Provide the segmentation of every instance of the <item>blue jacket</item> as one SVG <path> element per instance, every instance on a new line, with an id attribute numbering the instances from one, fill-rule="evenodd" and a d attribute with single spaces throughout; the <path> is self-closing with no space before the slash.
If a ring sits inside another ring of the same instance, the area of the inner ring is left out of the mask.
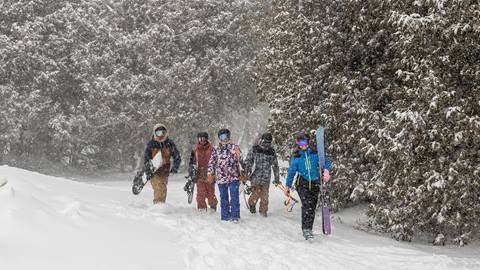
<path id="1" fill-rule="evenodd" d="M 317 154 L 313 152 L 309 147 L 306 151 L 304 150 L 299 151 L 300 156 L 296 157 L 294 156 L 291 158 L 290 165 L 288 172 L 288 175 L 286 181 L 286 186 L 291 187 L 294 179 L 295 173 L 298 172 L 305 180 L 314 182 L 319 181 L 319 159 Z M 325 160 L 325 170 L 331 170 L 331 164 L 329 160 Z"/>

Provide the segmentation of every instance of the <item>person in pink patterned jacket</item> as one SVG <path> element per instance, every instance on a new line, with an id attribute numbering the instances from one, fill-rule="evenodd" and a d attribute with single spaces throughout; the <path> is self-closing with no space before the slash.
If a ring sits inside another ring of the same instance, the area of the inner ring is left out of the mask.
<path id="1" fill-rule="evenodd" d="M 218 132 L 218 136 L 220 143 L 212 152 L 208 165 L 208 181 L 212 183 L 217 182 L 220 195 L 221 220 L 230 220 L 237 223 L 240 218 L 239 181 L 241 171 L 240 158 L 240 149 L 238 145 L 232 143 L 230 139 L 230 131 L 227 129 L 222 129 Z"/>

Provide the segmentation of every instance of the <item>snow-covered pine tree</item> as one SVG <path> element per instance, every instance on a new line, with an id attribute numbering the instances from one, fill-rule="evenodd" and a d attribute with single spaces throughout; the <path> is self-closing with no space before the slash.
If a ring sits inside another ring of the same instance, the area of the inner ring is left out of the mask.
<path id="1" fill-rule="evenodd" d="M 271 14 L 265 23 L 268 43 L 259 62 L 259 95 L 269 103 L 272 110 L 271 128 L 277 140 L 281 142 L 283 155 L 288 156 L 292 143 L 293 133 L 302 130 L 309 131 L 321 125 L 327 127 L 328 154 L 335 162 L 335 176 L 337 181 L 333 184 L 334 207 L 340 207 L 351 202 L 355 199 L 365 198 L 366 187 L 376 171 L 376 162 L 378 157 L 374 150 L 375 132 L 383 117 L 381 90 L 376 91 L 388 80 L 379 76 L 378 81 L 368 77 L 382 67 L 379 57 L 383 54 L 382 48 L 385 34 L 378 33 L 383 18 L 379 16 L 382 6 L 372 5 L 372 9 L 362 9 L 362 3 L 355 1 L 334 2 L 326 1 L 303 1 L 300 8 L 297 1 L 273 1 Z"/>
<path id="2" fill-rule="evenodd" d="M 480 13 L 480 6 L 478 2 L 413 1 L 409 4 L 393 5 L 389 24 L 393 31 L 389 45 L 392 60 L 389 64 L 395 70 L 397 90 L 388 92 L 395 108 L 387 115 L 388 119 L 380 133 L 380 139 L 377 148 L 380 152 L 382 168 L 377 176 L 379 181 L 371 186 L 376 201 L 371 206 L 369 213 L 372 218 L 372 224 L 392 233 L 395 238 L 410 240 L 419 232 L 427 233 L 435 244 L 441 244 L 449 240 L 462 245 L 469 241 L 479 230 L 480 208 L 478 202 L 480 195 L 479 141 L 480 137 L 480 80 L 480 21 L 475 19 Z"/>
<path id="3" fill-rule="evenodd" d="M 309 130 L 321 125 L 327 126 L 328 152 L 334 163 L 334 176 L 335 202 L 338 207 L 357 199 L 370 201 L 371 226 L 389 232 L 397 239 L 409 240 L 418 233 L 425 233 L 442 242 L 449 240 L 462 244 L 478 232 L 479 204 L 479 133 L 479 38 L 478 2 L 410 1 L 300 1 L 291 1 L 272 1 L 272 12 L 265 22 L 268 42 L 260 58 L 257 77 L 260 97 L 269 102 L 272 111 L 271 128 L 278 141 L 282 142 L 282 152 L 286 157 L 291 144 L 291 134 L 297 130 Z"/>
<path id="4" fill-rule="evenodd" d="M 57 1 L 41 0 L 36 2 L 22 1 L 2 1 L 0 8 L 0 36 L 2 59 L 0 85 L 2 101 L 2 122 L 7 125 L 0 139 L 2 150 L 17 155 L 29 156 L 44 153 L 47 159 L 86 169 L 109 168 L 113 166 L 130 164 L 135 152 L 141 152 L 151 133 L 151 126 L 159 121 L 167 125 L 180 148 L 189 149 L 191 136 L 208 127 L 212 133 L 235 112 L 247 113 L 255 103 L 254 83 L 249 74 L 255 54 L 256 38 L 249 29 L 255 27 L 255 20 L 262 16 L 257 1 L 172 1 Z M 16 115 L 14 121 L 7 115 Z"/>

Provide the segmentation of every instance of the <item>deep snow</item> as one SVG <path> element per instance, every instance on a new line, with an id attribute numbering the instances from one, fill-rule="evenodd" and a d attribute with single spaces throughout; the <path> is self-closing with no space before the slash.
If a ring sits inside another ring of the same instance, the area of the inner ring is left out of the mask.
<path id="1" fill-rule="evenodd" d="M 199 213 L 193 204 L 188 206 L 183 186 L 185 182 L 182 175 L 176 175 L 170 178 L 166 205 L 153 205 L 150 184 L 138 197 L 131 194 L 131 174 L 116 178 L 91 179 L 87 182 L 77 182 L 1 165 L 0 176 L 8 179 L 8 183 L 0 189 L 0 270 L 37 269 L 53 270 L 76 269 L 88 270 L 155 269 L 370 269 L 480 269 L 480 250 L 477 243 L 464 247 L 434 247 L 427 244 L 402 243 L 386 237 L 354 230 L 355 220 L 363 218 L 361 207 L 352 208 L 334 215 L 332 236 L 321 236 L 321 221 L 317 218 L 314 229 L 317 238 L 311 243 L 302 239 L 300 227 L 300 205 L 296 206 L 291 214 L 285 215 L 283 211 L 283 195 L 272 186 L 270 193 L 270 216 L 266 218 L 250 214 L 246 209 L 242 198 L 241 220 L 239 224 L 220 221 L 219 213 Z"/>

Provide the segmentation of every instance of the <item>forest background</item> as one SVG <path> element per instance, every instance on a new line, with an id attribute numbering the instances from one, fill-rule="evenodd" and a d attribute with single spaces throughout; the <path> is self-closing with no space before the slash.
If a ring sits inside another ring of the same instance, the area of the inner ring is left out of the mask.
<path id="1" fill-rule="evenodd" d="M 0 6 L 0 164 L 51 171 L 72 170 L 84 173 L 118 170 L 128 172 L 136 169 L 154 123 L 161 122 L 168 127 L 185 160 L 198 131 L 207 130 L 212 137 L 220 127 L 230 126 L 244 151 L 266 127 L 273 133 L 277 150 L 282 159 L 288 160 L 294 132 L 311 130 L 321 125 L 327 127 L 328 153 L 333 162 L 333 182 L 334 208 L 338 209 L 360 203 L 368 203 L 369 228 L 390 233 L 395 239 L 410 240 L 421 235 L 436 244 L 450 242 L 462 245 L 479 237 L 480 215 L 480 1 L 417 0 L 411 1 L 349 0 L 337 1 L 315 0 L 260 1 L 178 0 L 67 0 L 3 1 Z"/>

